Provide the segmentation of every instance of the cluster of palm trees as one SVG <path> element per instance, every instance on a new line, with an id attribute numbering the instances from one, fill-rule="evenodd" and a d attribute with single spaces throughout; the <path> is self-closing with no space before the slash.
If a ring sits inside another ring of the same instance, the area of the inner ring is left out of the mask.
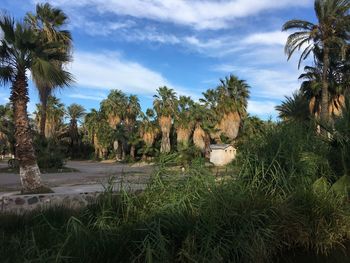
<path id="1" fill-rule="evenodd" d="M 315 0 L 314 7 L 317 19 L 317 23 L 301 20 L 292 20 L 285 23 L 282 30 L 294 30 L 295 32 L 290 35 L 285 47 L 285 51 L 289 59 L 297 50 L 302 50 L 299 62 L 299 67 L 303 61 L 312 55 L 314 65 L 305 67 L 304 72 L 299 79 L 303 81 L 299 92 L 290 97 L 277 108 L 280 113 L 280 117 L 284 119 L 308 119 L 310 116 L 315 117 L 324 125 L 332 124 L 334 118 L 340 116 L 342 108 L 345 106 L 345 98 L 349 92 L 350 60 L 349 32 L 350 28 L 350 0 Z"/>
<path id="2" fill-rule="evenodd" d="M 47 98 L 45 110 L 46 111 L 45 116 L 44 137 L 47 139 L 51 139 L 57 142 L 61 140 L 68 140 L 70 145 L 71 151 L 77 150 L 77 147 L 82 141 L 81 131 L 80 126 L 86 113 L 85 108 L 81 105 L 74 103 L 67 107 L 56 97 L 51 95 Z M 37 131 L 40 135 L 42 132 L 42 124 L 43 108 L 42 104 L 36 104 L 37 109 L 34 113 L 34 117 L 33 129 Z"/>
<path id="3" fill-rule="evenodd" d="M 100 158 L 106 158 L 111 149 L 117 151 L 117 157 L 124 160 L 128 153 L 133 160 L 136 156 L 138 148 L 144 159 L 155 154 L 155 150 L 165 154 L 177 150 L 185 150 L 194 145 L 204 154 L 208 154 L 210 143 L 231 142 L 237 138 L 243 118 L 247 116 L 247 106 L 249 95 L 249 87 L 245 82 L 232 75 L 222 80 L 217 88 L 208 90 L 203 94 L 204 98 L 197 102 L 186 96 L 177 96 L 174 90 L 164 86 L 157 89 L 157 93 L 154 97 L 153 109 L 148 109 L 143 114 L 137 96 L 133 95 L 128 96 L 119 90 L 112 90 L 106 99 L 102 101 L 99 110 L 93 110 L 85 116 L 85 126 L 90 139 L 94 146 L 96 156 Z M 160 138 L 159 150 L 155 145 Z"/>
<path id="4" fill-rule="evenodd" d="M 11 92 L 10 101 L 13 108 L 13 114 L 15 130 L 14 135 L 16 143 L 16 157 L 19 161 L 21 181 L 22 182 L 23 192 L 32 192 L 39 191 L 42 187 L 40 176 L 40 171 L 37 164 L 27 109 L 27 104 L 29 100 L 28 93 L 28 74 L 29 70 L 39 92 L 42 104 L 41 129 L 41 134 L 45 133 L 46 110 L 47 100 L 53 89 L 57 87 L 64 87 L 70 84 L 73 80 L 71 74 L 64 69 L 65 65 L 71 61 L 71 36 L 69 32 L 59 29 L 66 24 L 67 19 L 66 15 L 59 9 L 54 8 L 48 4 L 38 4 L 36 10 L 35 14 L 28 13 L 23 22 L 16 22 L 12 17 L 5 15 L 1 16 L 0 21 L 0 28 L 4 34 L 0 42 L 0 80 L 2 84 L 11 86 Z"/>

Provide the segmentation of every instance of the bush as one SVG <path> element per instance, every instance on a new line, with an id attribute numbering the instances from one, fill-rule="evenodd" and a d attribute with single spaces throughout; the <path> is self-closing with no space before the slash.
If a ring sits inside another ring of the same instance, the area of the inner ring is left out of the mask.
<path id="1" fill-rule="evenodd" d="M 51 139 L 46 139 L 37 137 L 35 141 L 35 145 L 38 164 L 40 168 L 45 169 L 52 169 L 50 168 L 60 169 L 64 166 L 65 162 L 65 158 L 64 153 L 62 148 L 58 143 Z"/>

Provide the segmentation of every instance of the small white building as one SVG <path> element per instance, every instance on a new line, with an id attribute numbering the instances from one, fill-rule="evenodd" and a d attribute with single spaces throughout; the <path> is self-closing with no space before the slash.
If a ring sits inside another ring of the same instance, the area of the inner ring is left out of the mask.
<path id="1" fill-rule="evenodd" d="M 234 160 L 236 156 L 236 149 L 230 144 L 213 144 L 211 145 L 210 146 L 210 162 L 214 164 L 216 166 L 224 166 L 228 164 Z"/>

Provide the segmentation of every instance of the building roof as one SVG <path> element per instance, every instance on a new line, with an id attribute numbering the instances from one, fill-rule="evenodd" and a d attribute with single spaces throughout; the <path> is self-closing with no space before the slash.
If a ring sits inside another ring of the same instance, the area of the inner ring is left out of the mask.
<path id="1" fill-rule="evenodd" d="M 210 149 L 213 150 L 224 150 L 228 148 L 229 147 L 233 147 L 233 145 L 229 144 L 212 144 L 211 146 L 210 144 Z"/>

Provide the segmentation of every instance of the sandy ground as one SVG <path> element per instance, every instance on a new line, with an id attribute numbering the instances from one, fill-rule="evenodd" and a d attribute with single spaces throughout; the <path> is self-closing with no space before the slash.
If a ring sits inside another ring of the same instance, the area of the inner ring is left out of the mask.
<path id="1" fill-rule="evenodd" d="M 82 192 L 101 191 L 108 181 L 111 176 L 115 177 L 116 181 L 119 185 L 124 183 L 125 185 L 130 184 L 135 185 L 144 184 L 148 181 L 149 175 L 153 172 L 153 167 L 149 165 L 141 165 L 140 167 L 134 166 L 136 165 L 131 166 L 127 164 L 94 162 L 90 161 L 68 161 L 66 165 L 67 167 L 76 169 L 80 172 L 42 174 L 42 180 L 44 184 L 54 189 L 55 192 Z M 0 193 L 10 192 L 17 191 L 20 189 L 20 179 L 18 174 L 8 173 L 0 173 Z M 8 166 L 6 162 L 0 162 L 0 168 Z"/>

